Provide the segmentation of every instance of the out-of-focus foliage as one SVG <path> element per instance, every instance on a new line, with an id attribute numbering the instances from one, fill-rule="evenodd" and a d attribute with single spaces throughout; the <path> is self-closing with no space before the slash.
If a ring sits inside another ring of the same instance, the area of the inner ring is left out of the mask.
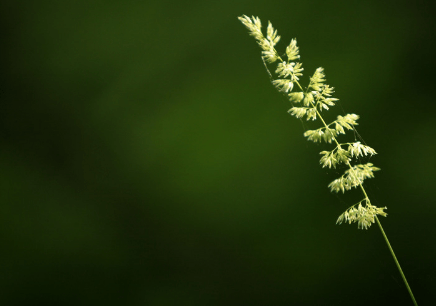
<path id="1" fill-rule="evenodd" d="M 400 304 L 408 296 L 398 296 L 399 277 L 393 264 L 386 266 L 390 255 L 380 259 L 386 246 L 376 231 L 357 233 L 333 223 L 342 210 L 337 202 L 348 203 L 354 195 L 330 195 L 328 189 L 308 192 L 307 186 L 325 186 L 340 175 L 333 167 L 326 176 L 317 164 L 320 148 L 306 142 L 300 122 L 287 115 L 288 103 L 268 84 L 263 65 L 248 37 L 236 17 L 244 13 L 272 20 L 283 36 L 276 46 L 283 49 L 296 36 L 305 60 L 304 71 L 314 71 L 320 64 L 327 70 L 329 81 L 337 87 L 338 108 L 359 113 L 359 131 L 378 152 L 377 166 L 383 169 L 374 185 L 368 180 L 373 206 L 389 206 L 389 216 L 384 225 L 416 296 L 433 302 L 435 246 L 423 238 L 431 237 L 434 213 L 435 126 L 431 87 L 434 81 L 434 4 L 369 1 L 362 2 L 288 1 L 177 2 L 166 1 L 3 1 L 0 5 L 2 33 L 2 81 L 0 117 L 0 163 L 1 305 L 273 305 L 349 305 L 349 297 L 336 294 L 372 284 L 371 295 L 363 295 L 356 304 Z M 368 263 L 351 283 L 348 275 L 358 261 Z M 316 129 L 312 121 L 304 121 L 305 128 Z"/>

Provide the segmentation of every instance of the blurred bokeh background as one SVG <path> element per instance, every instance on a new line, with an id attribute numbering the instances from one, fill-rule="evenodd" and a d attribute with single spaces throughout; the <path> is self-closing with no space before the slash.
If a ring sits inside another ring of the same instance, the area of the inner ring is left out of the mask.
<path id="1" fill-rule="evenodd" d="M 283 37 L 277 48 L 284 50 L 291 38 L 297 37 L 305 70 L 302 85 L 318 66 L 323 66 L 340 102 L 330 116 L 352 112 L 360 115 L 358 131 L 366 142 L 380 153 L 370 160 L 382 170 L 366 184 L 375 205 L 388 207 L 389 216 L 381 219 L 417 299 L 423 306 L 436 299 L 435 225 L 436 209 L 436 131 L 434 87 L 435 80 L 435 1 L 419 1 L 115 1 L 1 1 L 2 63 L 0 150 L 0 304 L 9 305 L 411 305 L 408 294 L 376 224 L 367 231 L 358 230 L 356 225 L 334 225 L 338 215 L 361 198 L 357 192 L 337 196 L 330 193 L 326 185 L 342 173 L 319 167 L 319 152 L 329 146 L 310 143 L 301 134 L 310 126 L 288 115 L 289 104 L 271 85 L 260 58 L 260 50 L 236 17 L 243 14 L 259 16 L 265 26 L 269 19 Z"/>

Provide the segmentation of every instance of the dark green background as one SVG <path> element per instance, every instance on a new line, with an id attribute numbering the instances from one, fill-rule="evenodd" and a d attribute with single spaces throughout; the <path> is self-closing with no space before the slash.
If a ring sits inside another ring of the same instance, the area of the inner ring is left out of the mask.
<path id="1" fill-rule="evenodd" d="M 302 135 L 309 126 L 286 114 L 290 104 L 271 86 L 260 58 L 260 50 L 236 17 L 243 14 L 259 16 L 265 25 L 270 19 L 283 38 L 278 48 L 283 51 L 291 38 L 297 37 L 305 70 L 302 85 L 318 66 L 323 66 L 341 104 L 329 116 L 352 112 L 361 115 L 358 131 L 366 142 L 380 153 L 370 160 L 382 169 L 366 186 L 375 205 L 388 207 L 389 216 L 381 220 L 420 305 L 430 305 L 436 298 L 435 232 L 436 200 L 435 42 L 435 1 L 161 1 L 1 1 L 2 60 L 0 160 L 0 304 L 6 305 L 411 305 L 409 297 L 377 226 L 367 231 L 358 230 L 356 224 L 335 226 L 336 217 L 361 197 L 356 192 L 337 197 L 329 192 L 327 184 L 341 173 L 318 166 L 319 152 L 330 146 L 309 144 Z"/>

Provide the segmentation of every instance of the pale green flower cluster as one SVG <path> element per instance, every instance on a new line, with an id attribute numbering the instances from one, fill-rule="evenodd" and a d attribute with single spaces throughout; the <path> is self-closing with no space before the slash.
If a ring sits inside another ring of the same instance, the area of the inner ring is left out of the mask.
<path id="1" fill-rule="evenodd" d="M 353 158 L 376 155 L 376 151 L 372 148 L 359 142 L 349 143 L 339 143 L 337 139 L 339 135 L 345 134 L 347 130 L 354 130 L 359 116 L 355 114 L 347 114 L 343 116 L 339 116 L 332 122 L 326 123 L 321 115 L 322 110 L 328 110 L 336 104 L 337 98 L 333 98 L 334 88 L 326 84 L 325 73 L 322 67 L 316 69 L 306 89 L 303 89 L 299 82 L 303 70 L 302 63 L 295 61 L 300 59 L 299 50 L 296 39 L 292 39 L 290 43 L 286 48 L 286 61 L 281 58 L 275 47 L 280 38 L 270 22 L 268 24 L 266 37 L 262 34 L 260 18 L 256 17 L 251 18 L 245 15 L 238 18 L 248 29 L 251 35 L 255 38 L 262 50 L 262 59 L 269 64 L 278 62 L 276 70 L 277 78 L 272 81 L 273 85 L 281 92 L 287 95 L 293 106 L 288 112 L 297 118 L 306 118 L 306 120 L 320 120 L 323 126 L 315 130 L 308 130 L 303 134 L 309 140 L 315 142 L 324 142 L 337 145 L 332 151 L 321 151 L 320 163 L 323 167 L 336 168 L 338 164 L 343 164 L 348 168 L 341 177 L 331 182 L 328 186 L 332 192 L 344 192 L 353 188 L 360 187 L 365 198 L 359 202 L 357 209 L 353 206 L 338 218 L 338 224 L 345 220 L 350 223 L 358 221 L 358 227 L 367 229 L 373 223 L 376 215 L 387 216 L 382 207 L 378 208 L 370 204 L 369 199 L 363 186 L 363 180 L 374 177 L 373 172 L 380 170 L 371 163 L 351 165 Z"/>
<path id="2" fill-rule="evenodd" d="M 350 224 L 354 222 L 358 222 L 358 228 L 363 229 L 368 229 L 372 223 L 375 223 L 375 219 L 376 215 L 387 216 L 386 212 L 382 211 L 387 208 L 385 207 L 379 208 L 370 204 L 369 200 L 366 199 L 354 205 L 348 209 L 342 214 L 338 217 L 337 223 L 340 224 L 344 222 L 348 222 Z M 365 207 L 361 204 L 365 200 Z"/>
<path id="3" fill-rule="evenodd" d="M 328 187 L 332 190 L 330 191 L 338 192 L 340 191 L 345 192 L 345 190 L 350 190 L 354 187 L 357 187 L 361 185 L 364 179 L 369 178 L 373 178 L 374 176 L 373 172 L 381 169 L 374 167 L 372 163 L 368 163 L 366 164 L 359 164 L 350 168 L 350 169 L 346 170 L 344 174 L 340 178 L 336 179 L 330 183 Z"/>
<path id="4" fill-rule="evenodd" d="M 350 160 L 350 156 L 353 157 L 372 155 L 376 154 L 375 150 L 368 146 L 363 145 L 359 142 L 352 143 L 342 143 L 335 148 L 331 151 L 323 151 L 319 154 L 323 154 L 322 158 L 320 159 L 320 163 L 323 167 L 336 168 L 336 165 L 342 163 L 346 163 Z M 376 171 L 380 168 L 373 167 L 371 171 Z M 348 149 L 346 150 L 343 149 L 342 146 L 348 146 Z"/>
<path id="5" fill-rule="evenodd" d="M 277 35 L 277 31 L 273 29 L 273 28 L 270 22 L 267 29 L 267 35 L 265 38 L 261 30 L 261 22 L 259 18 L 253 16 L 252 19 L 244 15 L 245 16 L 237 18 L 250 30 L 250 35 L 254 37 L 257 41 L 259 45 L 262 49 L 262 56 L 268 63 L 272 63 L 276 61 L 279 57 L 274 47 L 280 40 L 280 36 Z"/>

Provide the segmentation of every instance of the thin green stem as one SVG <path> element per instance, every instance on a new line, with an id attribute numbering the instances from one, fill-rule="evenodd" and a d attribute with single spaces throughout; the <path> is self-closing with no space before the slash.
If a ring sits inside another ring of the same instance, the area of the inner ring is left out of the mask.
<path id="1" fill-rule="evenodd" d="M 390 244 L 388 239 L 378 218 L 375 215 L 375 218 L 388 247 L 391 253 L 405 284 L 412 300 L 415 306 L 418 306 L 411 289 L 403 272 L 400 265 Z M 315 103 L 311 102 L 312 106 L 315 110 L 318 116 L 324 125 L 327 130 L 329 125 L 327 125 L 317 108 Z M 359 179 L 359 184 L 362 191 L 364 195 L 366 200 L 369 201 L 369 198 L 363 185 Z M 298 81 L 294 81 L 301 90 L 306 94 L 310 87 L 312 82 L 311 80 L 305 92 L 302 87 Z M 357 177 L 354 169 L 348 160 L 347 163 L 353 174 Z M 335 136 L 333 136 L 333 141 L 337 144 L 337 148 L 341 147 Z M 274 50 L 279 61 L 283 62 L 282 58 L 281 58 L 278 53 L 274 48 Z M 271 78 L 273 78 L 269 71 L 264 60 L 265 67 L 266 67 Z M 359 203 L 363 201 L 362 199 Z"/>
<path id="2" fill-rule="evenodd" d="M 399 271 L 401 275 L 406 286 L 410 296 L 415 306 L 419 306 L 418 305 L 415 299 L 412 291 L 410 287 L 399 263 L 389 241 L 377 216 L 375 216 L 375 218 L 379 227 L 386 242 L 391 253 Z"/>
<path id="3" fill-rule="evenodd" d="M 397 259 L 388 239 L 378 218 L 375 215 L 375 218 L 388 247 L 391 253 L 399 271 L 406 286 L 410 296 L 415 306 L 419 306 L 418 305 L 415 299 L 412 291 L 402 270 L 398 260 Z M 318 116 L 326 128 L 328 128 L 328 126 L 324 120 L 321 114 L 318 110 L 313 102 L 311 103 L 313 108 L 314 107 Z M 359 184 L 362 191 L 366 199 L 369 201 L 369 198 L 364 187 L 363 186 L 361 181 L 359 179 Z M 356 177 L 355 171 L 349 161 L 347 161 L 347 164 Z M 337 145 L 337 147 L 341 147 L 335 136 L 333 139 Z M 296 82 L 299 87 L 301 88 L 300 83 Z"/>

